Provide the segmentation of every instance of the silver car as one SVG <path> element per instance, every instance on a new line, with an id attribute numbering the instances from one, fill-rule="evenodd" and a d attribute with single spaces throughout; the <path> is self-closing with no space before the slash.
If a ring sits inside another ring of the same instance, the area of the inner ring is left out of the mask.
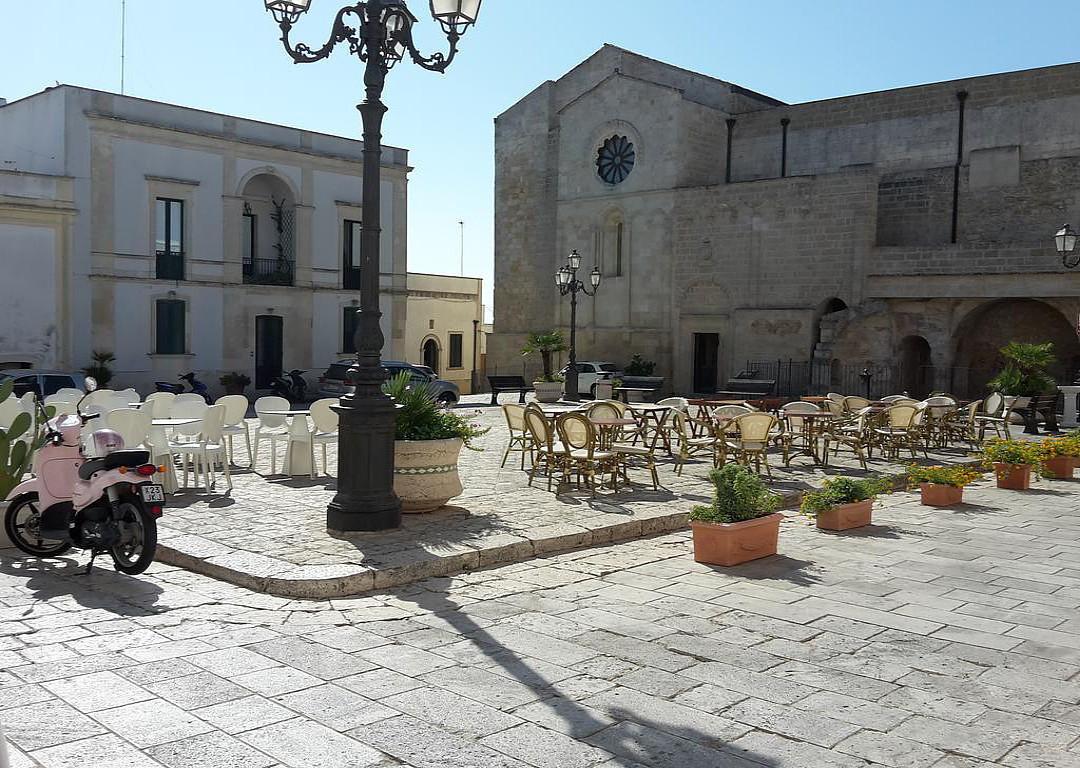
<path id="1" fill-rule="evenodd" d="M 422 384 L 428 387 L 439 402 L 451 405 L 457 403 L 460 398 L 460 391 L 458 386 L 452 382 L 439 379 L 422 366 L 396 361 L 383 361 L 383 365 L 391 378 L 403 371 L 408 372 L 413 385 Z M 354 388 L 348 381 L 347 371 L 355 361 L 352 357 L 331 364 L 319 380 L 319 392 L 321 397 L 338 397 L 352 392 Z"/>

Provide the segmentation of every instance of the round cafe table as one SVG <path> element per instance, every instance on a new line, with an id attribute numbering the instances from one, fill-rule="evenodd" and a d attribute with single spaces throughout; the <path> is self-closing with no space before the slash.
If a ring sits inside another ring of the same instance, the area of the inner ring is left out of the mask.
<path id="1" fill-rule="evenodd" d="M 261 413 L 290 417 L 289 428 L 289 438 L 282 470 L 283 474 L 294 476 L 312 476 L 312 457 L 311 434 L 307 418 L 310 413 L 309 409 L 291 409 L 289 410 L 266 410 Z M 302 446 L 299 450 L 294 446 Z"/>
<path id="2" fill-rule="evenodd" d="M 618 434 L 624 427 L 637 425 L 636 419 L 620 418 L 591 418 L 590 422 L 597 427 L 600 439 L 600 447 L 604 450 L 610 449 L 616 440 Z"/>

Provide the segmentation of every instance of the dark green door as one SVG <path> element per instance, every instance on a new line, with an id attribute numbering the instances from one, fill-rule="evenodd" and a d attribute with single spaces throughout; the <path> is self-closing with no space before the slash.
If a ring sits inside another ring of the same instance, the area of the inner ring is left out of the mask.
<path id="1" fill-rule="evenodd" d="M 283 358 L 283 318 L 276 316 L 256 316 L 256 374 L 255 389 L 268 389 L 272 380 L 282 374 Z"/>

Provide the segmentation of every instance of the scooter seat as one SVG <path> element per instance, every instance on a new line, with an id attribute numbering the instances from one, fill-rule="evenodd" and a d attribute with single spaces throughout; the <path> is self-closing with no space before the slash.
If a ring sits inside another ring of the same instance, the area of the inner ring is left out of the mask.
<path id="1" fill-rule="evenodd" d="M 136 467 L 148 463 L 150 456 L 149 452 L 144 450 L 124 450 L 114 452 L 102 458 L 90 459 L 81 464 L 78 470 L 78 477 L 87 482 L 97 472 L 124 467 Z"/>

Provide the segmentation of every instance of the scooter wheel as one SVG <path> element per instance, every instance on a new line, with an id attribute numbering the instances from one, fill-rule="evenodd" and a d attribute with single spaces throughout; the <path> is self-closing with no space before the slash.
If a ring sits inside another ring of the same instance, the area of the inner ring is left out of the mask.
<path id="1" fill-rule="evenodd" d="M 72 547 L 71 542 L 48 539 L 44 539 L 39 536 L 41 515 L 42 511 L 39 507 L 39 498 L 35 492 L 20 497 L 14 500 L 5 514 L 4 523 L 5 532 L 12 544 L 25 553 L 39 557 L 58 557 L 68 552 Z"/>
<path id="2" fill-rule="evenodd" d="M 122 541 L 111 549 L 110 553 L 117 571 L 130 575 L 142 574 L 152 563 L 156 554 L 157 536 L 156 520 L 147 513 L 141 501 L 137 497 L 127 496 L 120 500 L 119 507 L 121 514 L 120 522 Z"/>

